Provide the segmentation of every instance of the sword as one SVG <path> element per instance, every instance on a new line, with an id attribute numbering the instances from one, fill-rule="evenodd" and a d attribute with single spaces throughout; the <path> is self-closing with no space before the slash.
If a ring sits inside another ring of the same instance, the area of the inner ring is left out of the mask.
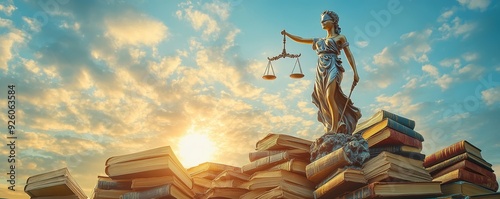
<path id="1" fill-rule="evenodd" d="M 346 102 L 341 114 L 340 118 L 339 119 L 339 125 L 341 121 L 345 112 L 346 108 L 351 96 L 353 90 L 356 85 L 356 84 L 354 81 L 353 83 L 350 90 L 349 95 Z"/>

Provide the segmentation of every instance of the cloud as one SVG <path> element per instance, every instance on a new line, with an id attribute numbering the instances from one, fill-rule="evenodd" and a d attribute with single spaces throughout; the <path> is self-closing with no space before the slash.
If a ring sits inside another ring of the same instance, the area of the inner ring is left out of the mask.
<path id="1" fill-rule="evenodd" d="M 229 2 L 227 3 L 225 3 L 220 1 L 216 1 L 211 3 L 206 3 L 204 7 L 205 7 L 205 9 L 213 13 L 214 13 L 221 18 L 220 19 L 224 21 L 227 20 L 230 14 L 230 6 L 231 6 Z"/>
<path id="2" fill-rule="evenodd" d="M 104 20 L 106 31 L 105 35 L 113 39 L 115 43 L 119 48 L 125 45 L 141 45 L 154 46 L 168 37 L 168 28 L 162 22 L 140 14 L 130 11 L 118 16 L 111 16 Z"/>
<path id="3" fill-rule="evenodd" d="M 22 31 L 14 27 L 14 26 L 11 20 L 0 18 L 0 28 L 4 28 L 8 31 L 4 32 L 6 33 L 0 34 L 0 69 L 7 70 L 8 70 L 8 62 L 14 57 L 13 50 L 16 44 L 20 44 L 25 42 L 26 38 L 26 34 Z"/>
<path id="4" fill-rule="evenodd" d="M 480 77 L 485 71 L 486 70 L 482 67 L 474 64 L 469 64 L 457 70 L 460 79 L 476 79 Z"/>
<path id="5" fill-rule="evenodd" d="M 475 23 L 465 22 L 462 23 L 462 21 L 459 17 L 455 17 L 452 21 L 443 23 L 438 29 L 442 34 L 443 35 L 441 39 L 448 39 L 450 36 L 466 38 L 471 35 L 470 34 L 476 27 L 477 26 Z"/>
<path id="6" fill-rule="evenodd" d="M 498 102 L 500 102 L 500 87 L 493 87 L 495 88 L 490 88 L 481 92 L 481 96 L 483 101 L 489 106 L 493 105 Z"/>
<path id="7" fill-rule="evenodd" d="M 442 13 L 438 18 L 438 22 L 444 22 L 448 20 L 455 12 L 454 9 L 449 9 L 451 10 L 448 10 Z"/>
<path id="8" fill-rule="evenodd" d="M 419 110 L 420 104 L 418 103 L 413 104 L 413 100 L 411 96 L 403 93 L 404 92 L 398 92 L 391 96 L 387 96 L 383 94 L 376 97 L 376 101 L 378 104 L 371 106 L 373 107 L 378 110 L 378 109 L 389 110 L 394 111 L 394 113 L 398 113 L 404 115 L 408 115 L 414 112 Z"/>
<path id="9" fill-rule="evenodd" d="M 181 11 L 180 10 L 176 12 L 178 18 L 187 20 L 191 23 L 192 27 L 196 30 L 201 30 L 204 26 L 203 34 L 210 36 L 213 36 L 218 34 L 221 30 L 219 26 L 219 23 L 209 15 L 198 10 L 194 10 L 192 6 L 191 6 Z"/>
<path id="10" fill-rule="evenodd" d="M 369 45 L 369 42 L 367 41 L 358 41 L 355 43 L 358 47 L 363 48 Z"/>
<path id="11" fill-rule="evenodd" d="M 401 38 L 402 41 L 407 44 L 402 47 L 402 52 L 399 58 L 406 62 L 407 62 L 411 59 L 421 63 L 429 61 L 427 55 L 429 51 L 430 53 L 431 48 L 429 43 L 429 39 L 432 33 L 432 29 L 427 29 L 419 33 L 412 32 L 402 35 Z"/>
<path id="12" fill-rule="evenodd" d="M 22 18 L 24 22 L 28 25 L 31 31 L 38 32 L 41 30 L 41 26 L 40 22 L 33 18 L 25 17 L 23 16 Z"/>
<path id="13" fill-rule="evenodd" d="M 3 12 L 5 15 L 10 16 L 11 16 L 14 11 L 17 10 L 17 7 L 14 5 L 12 0 L 7 0 L 9 1 L 6 1 L 1 4 L 0 5 L 0 12 Z"/>
<path id="14" fill-rule="evenodd" d="M 452 82 L 453 83 L 455 80 L 450 75 L 446 74 L 441 75 L 436 67 L 430 64 L 425 64 L 427 65 L 422 66 L 422 71 L 426 72 L 428 74 L 434 79 L 434 83 L 440 86 L 442 90 L 444 90 L 448 89 Z"/>
<path id="15" fill-rule="evenodd" d="M 461 5 L 468 8 L 468 9 L 473 10 L 477 9 L 481 11 L 481 12 L 486 10 L 490 3 L 490 0 L 457 0 L 460 4 Z"/>
<path id="16" fill-rule="evenodd" d="M 461 65 L 461 60 L 458 58 L 447 58 L 449 59 L 444 59 L 438 63 L 440 64 L 440 65 L 445 67 L 449 67 L 453 66 L 454 69 L 455 67 L 455 69 L 460 67 Z"/>
<path id="17" fill-rule="evenodd" d="M 464 53 L 462 56 L 462 57 L 465 61 L 470 62 L 478 59 L 479 57 L 478 53 L 468 52 L 470 53 Z"/>

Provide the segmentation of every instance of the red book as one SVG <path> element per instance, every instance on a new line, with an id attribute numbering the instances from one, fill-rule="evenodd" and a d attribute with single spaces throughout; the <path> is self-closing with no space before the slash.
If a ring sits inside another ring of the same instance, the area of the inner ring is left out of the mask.
<path id="1" fill-rule="evenodd" d="M 467 141 L 466 140 L 462 140 L 436 152 L 430 155 L 425 158 L 423 166 L 425 167 L 429 167 L 439 163 L 450 158 L 463 153 L 468 152 L 480 158 L 482 158 L 481 154 L 481 150 Z"/>
<path id="2" fill-rule="evenodd" d="M 461 180 L 469 182 L 478 185 L 496 192 L 498 189 L 499 184 L 495 181 L 497 180 L 493 180 L 488 177 L 469 171 L 465 169 L 457 169 L 434 179 L 433 181 L 439 181 L 443 184 L 459 181 Z"/>
<path id="3" fill-rule="evenodd" d="M 436 178 L 457 169 L 465 169 L 482 175 L 488 177 L 493 180 L 496 180 L 496 176 L 493 172 L 488 170 L 477 164 L 468 160 L 463 160 L 461 161 L 456 163 L 432 175 L 433 178 Z"/>
<path id="4" fill-rule="evenodd" d="M 379 132 L 368 138 L 367 141 L 370 148 L 373 147 L 391 146 L 396 145 L 404 145 L 419 148 L 417 149 L 422 149 L 422 142 L 417 139 L 404 134 L 397 131 L 391 128 L 387 127 L 386 127 Z"/>

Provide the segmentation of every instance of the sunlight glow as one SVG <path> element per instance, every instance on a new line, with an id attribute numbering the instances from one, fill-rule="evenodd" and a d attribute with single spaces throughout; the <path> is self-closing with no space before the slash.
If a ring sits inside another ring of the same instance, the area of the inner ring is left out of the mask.
<path id="1" fill-rule="evenodd" d="M 217 148 L 214 143 L 206 134 L 196 133 L 189 133 L 182 137 L 178 143 L 179 151 L 179 158 L 185 168 L 188 168 L 208 161 L 214 157 L 212 157 Z"/>

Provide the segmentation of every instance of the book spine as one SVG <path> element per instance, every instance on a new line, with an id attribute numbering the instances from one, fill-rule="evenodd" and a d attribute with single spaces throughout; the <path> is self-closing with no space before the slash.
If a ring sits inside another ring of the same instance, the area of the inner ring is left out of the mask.
<path id="1" fill-rule="evenodd" d="M 428 156 L 424 161 L 424 167 L 429 167 L 434 165 L 445 160 L 465 152 L 465 141 L 461 141 L 451 145 Z"/>
<path id="2" fill-rule="evenodd" d="M 332 178 L 322 185 L 317 188 L 313 193 L 314 193 L 315 198 L 320 198 L 324 196 L 330 191 L 333 189 L 335 189 L 337 187 L 344 181 L 345 177 L 345 172 L 343 172 L 336 175 L 336 176 Z"/>
<path id="3" fill-rule="evenodd" d="M 374 196 L 373 187 L 374 189 L 373 184 L 369 184 L 369 185 L 363 187 L 353 191 L 353 192 L 346 194 L 337 198 L 338 199 L 361 199 L 372 198 L 370 197 Z"/>
<path id="4" fill-rule="evenodd" d="M 407 118 L 403 117 L 397 115 L 384 110 L 383 111 L 382 110 L 384 119 L 385 118 L 388 118 L 411 129 L 414 129 L 415 125 L 415 121 Z"/>
<path id="5" fill-rule="evenodd" d="M 140 192 L 131 192 L 124 194 L 121 197 L 120 195 L 120 199 L 143 199 L 160 198 L 170 196 L 172 195 L 170 193 L 171 185 L 165 185 L 163 186 L 162 186 L 144 191 Z"/>
<path id="6" fill-rule="evenodd" d="M 311 163 L 306 166 L 306 176 L 309 180 L 317 183 L 318 182 L 324 177 L 334 170 L 345 166 L 349 164 L 349 161 L 346 156 L 344 152 L 343 148 L 340 148 L 335 151 L 334 151 L 329 154 L 322 157 Z"/>
<path id="7" fill-rule="evenodd" d="M 464 160 L 445 168 L 438 172 L 433 175 L 433 178 L 436 178 L 448 173 L 454 170 L 459 169 L 466 169 L 473 172 L 483 175 L 493 180 L 496 180 L 496 175 L 492 172 L 480 166 L 475 163 L 468 160 Z"/>
<path id="8" fill-rule="evenodd" d="M 287 151 L 285 150 L 275 150 L 271 151 L 260 151 L 250 152 L 249 154 L 249 158 L 250 162 L 252 162 L 261 158 L 277 154 L 282 153 Z"/>
<path id="9" fill-rule="evenodd" d="M 402 151 L 402 146 L 387 146 L 385 147 L 374 147 L 369 149 L 370 154 L 380 154 L 380 153 L 385 151 L 389 152 L 394 153 Z"/>
<path id="10" fill-rule="evenodd" d="M 378 143 L 372 143 L 374 142 L 369 139 L 367 140 L 370 147 L 373 146 L 379 146 L 398 145 L 402 144 L 405 145 L 415 147 L 419 149 L 422 149 L 422 142 L 416 139 L 399 132 L 393 129 L 389 128 L 386 127 L 385 130 L 381 130 L 384 131 L 389 131 L 390 134 L 389 137 L 383 140 Z"/>
<path id="11" fill-rule="evenodd" d="M 467 159 L 467 153 L 463 153 L 463 154 L 458 155 L 444 161 L 434 165 L 430 167 L 426 167 L 426 170 L 432 175 L 451 165 L 452 165 L 460 161 Z"/>
<path id="12" fill-rule="evenodd" d="M 419 133 L 410 128 L 407 127 L 389 118 L 388 117 L 388 122 L 387 126 L 399 132 L 414 138 L 422 142 L 424 141 L 424 137 Z"/>
<path id="13" fill-rule="evenodd" d="M 287 152 L 283 152 L 283 153 L 276 154 L 262 158 L 243 166 L 241 169 L 243 173 L 252 173 L 257 170 L 262 170 L 268 168 L 269 168 L 278 164 L 286 161 L 289 160 L 289 156 Z"/>
<path id="14" fill-rule="evenodd" d="M 412 152 L 400 151 L 396 152 L 389 152 L 391 153 L 416 160 L 423 161 L 425 158 L 425 154 Z M 373 158 L 379 155 L 382 152 L 376 153 L 372 152 L 370 148 L 370 158 Z"/>
<path id="15" fill-rule="evenodd" d="M 461 180 L 469 182 L 486 188 L 496 192 L 498 188 L 498 184 L 497 182 L 492 180 L 485 176 L 468 171 L 464 169 L 457 169 L 457 170 L 450 172 L 449 173 L 442 176 L 434 179 L 434 181 L 441 181 L 443 185 L 444 184 L 450 182 L 458 181 Z"/>
<path id="16" fill-rule="evenodd" d="M 127 190 L 131 189 L 131 182 L 125 182 L 107 181 L 101 181 L 99 180 L 97 184 L 97 188 L 105 190 Z"/>

